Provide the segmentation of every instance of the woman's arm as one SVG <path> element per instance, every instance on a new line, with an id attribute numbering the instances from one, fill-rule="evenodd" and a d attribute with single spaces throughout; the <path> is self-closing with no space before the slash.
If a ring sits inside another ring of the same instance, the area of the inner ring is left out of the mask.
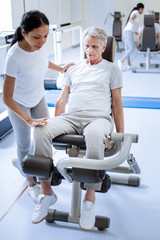
<path id="1" fill-rule="evenodd" d="M 142 26 L 140 25 L 142 24 L 138 24 L 133 20 L 136 18 L 136 14 L 133 14 L 133 15 L 129 20 L 131 23 L 138 27 Z"/>
<path id="2" fill-rule="evenodd" d="M 53 70 L 60 71 L 58 72 L 64 73 L 68 68 L 69 67 L 72 65 L 74 65 L 73 61 L 72 63 L 69 63 L 67 64 L 63 67 L 61 67 L 55 64 L 50 61 L 49 62 L 48 68 L 52 69 Z"/>
<path id="3" fill-rule="evenodd" d="M 49 118 L 37 119 L 33 119 L 20 108 L 18 104 L 14 101 L 13 96 L 14 89 L 15 85 L 15 78 L 7 75 L 5 77 L 3 89 L 3 100 L 6 105 L 13 111 L 22 119 L 26 122 L 26 124 L 32 127 L 39 125 L 47 125 L 47 119 Z"/>
<path id="4" fill-rule="evenodd" d="M 64 86 L 64 87 L 60 96 L 56 103 L 55 114 L 55 116 L 58 116 L 65 112 L 65 108 L 70 92 L 70 87 L 68 86 Z"/>
<path id="5" fill-rule="evenodd" d="M 141 46 L 140 45 L 141 37 L 142 37 L 142 33 L 138 33 L 137 40 L 137 47 Z"/>

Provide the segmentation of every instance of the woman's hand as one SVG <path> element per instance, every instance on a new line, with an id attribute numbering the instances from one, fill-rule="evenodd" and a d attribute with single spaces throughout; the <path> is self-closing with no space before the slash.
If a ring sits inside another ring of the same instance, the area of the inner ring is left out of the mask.
<path id="1" fill-rule="evenodd" d="M 26 120 L 27 125 L 31 127 L 34 127 L 42 125 L 44 126 L 48 125 L 48 117 L 44 118 L 38 119 L 33 119 L 31 118 Z"/>
<path id="2" fill-rule="evenodd" d="M 61 73 L 63 73 L 71 66 L 76 64 L 73 62 L 67 64 L 63 67 L 62 68 Z"/>

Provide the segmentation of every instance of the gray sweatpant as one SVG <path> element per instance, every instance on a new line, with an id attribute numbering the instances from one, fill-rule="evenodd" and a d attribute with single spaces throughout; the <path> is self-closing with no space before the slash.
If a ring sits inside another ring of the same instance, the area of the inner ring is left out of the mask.
<path id="1" fill-rule="evenodd" d="M 134 35 L 133 37 L 134 33 L 131 31 L 127 30 L 125 31 L 124 32 L 125 48 L 125 52 L 123 56 L 123 59 L 127 59 L 130 63 L 130 56 L 131 54 L 134 50 Z"/>
<path id="2" fill-rule="evenodd" d="M 108 135 L 109 135 L 112 129 L 112 124 L 110 116 L 108 117 L 94 113 L 78 112 L 76 113 L 65 113 L 60 116 L 53 118 L 49 120 L 48 126 L 39 126 L 35 128 L 34 136 L 35 138 L 35 155 L 41 155 L 52 158 L 52 150 L 51 143 L 54 138 L 62 134 L 83 134 L 85 138 L 86 146 L 86 158 L 95 159 L 100 159 L 100 160 L 104 159 L 104 150 Z M 85 187 L 88 189 L 100 190 L 101 186 L 101 183 L 92 184 L 90 183 L 85 183 Z M 47 181 L 47 179 L 42 179 L 41 177 L 40 181 Z"/>
<path id="3" fill-rule="evenodd" d="M 27 154 L 34 154 L 34 144 L 31 138 L 31 136 L 32 128 L 27 125 L 17 114 L 10 109 L 8 107 L 8 114 L 13 127 L 14 132 L 16 140 L 17 146 L 17 156 L 21 167 L 21 164 L 24 158 Z M 44 96 L 39 103 L 34 107 L 32 108 L 26 107 L 18 103 L 17 103 L 21 108 L 26 113 L 33 118 L 37 119 L 40 118 L 49 117 L 49 113 L 47 105 Z M 25 175 L 27 179 L 28 178 L 31 176 Z"/>

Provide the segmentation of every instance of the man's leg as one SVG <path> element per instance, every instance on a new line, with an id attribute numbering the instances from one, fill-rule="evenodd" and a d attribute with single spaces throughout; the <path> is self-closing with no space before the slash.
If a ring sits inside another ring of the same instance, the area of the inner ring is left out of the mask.
<path id="1" fill-rule="evenodd" d="M 112 126 L 111 122 L 106 119 L 98 119 L 93 121 L 89 124 L 87 126 L 84 130 L 84 133 L 86 145 L 86 158 L 95 159 L 100 159 L 100 160 L 104 159 L 104 151 L 107 140 L 107 138 L 111 131 L 112 127 Z M 101 188 L 101 183 L 92 184 L 88 183 L 84 183 L 86 184 L 84 185 L 87 190 L 85 196 L 82 206 L 80 221 L 80 227 L 85 230 L 90 230 L 94 227 L 95 223 L 95 190 L 100 190 Z"/>

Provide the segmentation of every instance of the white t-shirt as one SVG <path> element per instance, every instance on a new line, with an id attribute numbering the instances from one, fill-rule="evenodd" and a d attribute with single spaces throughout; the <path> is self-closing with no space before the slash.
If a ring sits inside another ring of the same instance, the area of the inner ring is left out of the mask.
<path id="1" fill-rule="evenodd" d="M 124 27 L 124 31 L 128 30 L 134 32 L 132 33 L 136 32 L 137 27 L 135 27 L 137 26 L 129 21 L 128 22 L 125 28 Z M 134 16 L 132 15 L 136 15 L 135 19 L 134 17 L 134 22 L 138 24 L 139 24 L 139 18 L 140 14 L 138 10 L 135 10 L 131 13 L 130 18 L 130 19 Z"/>
<path id="2" fill-rule="evenodd" d="M 158 41 L 157 34 L 160 33 L 160 25 L 158 23 L 154 23 L 156 36 L 156 43 L 158 43 Z M 142 34 L 143 33 L 144 25 L 138 29 L 138 32 Z M 142 37 L 141 40 L 142 42 Z"/>
<path id="3" fill-rule="evenodd" d="M 39 50 L 32 52 L 27 52 L 20 48 L 18 44 L 18 42 L 16 42 L 9 50 L 8 52 L 6 61 L 5 66 L 5 74 L 12 77 L 16 78 L 15 82 L 15 86 L 13 95 L 13 99 L 17 102 L 27 107 L 32 107 L 36 106 L 45 94 L 44 85 L 44 79 L 48 66 L 48 60 L 47 55 L 46 55 L 44 46 Z"/>
<path id="4" fill-rule="evenodd" d="M 85 60 L 69 68 L 64 76 L 63 80 L 63 84 L 70 87 L 70 94 L 68 108 L 68 112 L 77 112 L 81 111 L 88 112 L 94 112 L 98 115 L 109 116 L 111 113 L 111 89 L 121 88 L 123 86 L 121 73 L 119 69 L 115 64 L 103 59 L 99 64 L 93 65 L 86 64 Z"/>

